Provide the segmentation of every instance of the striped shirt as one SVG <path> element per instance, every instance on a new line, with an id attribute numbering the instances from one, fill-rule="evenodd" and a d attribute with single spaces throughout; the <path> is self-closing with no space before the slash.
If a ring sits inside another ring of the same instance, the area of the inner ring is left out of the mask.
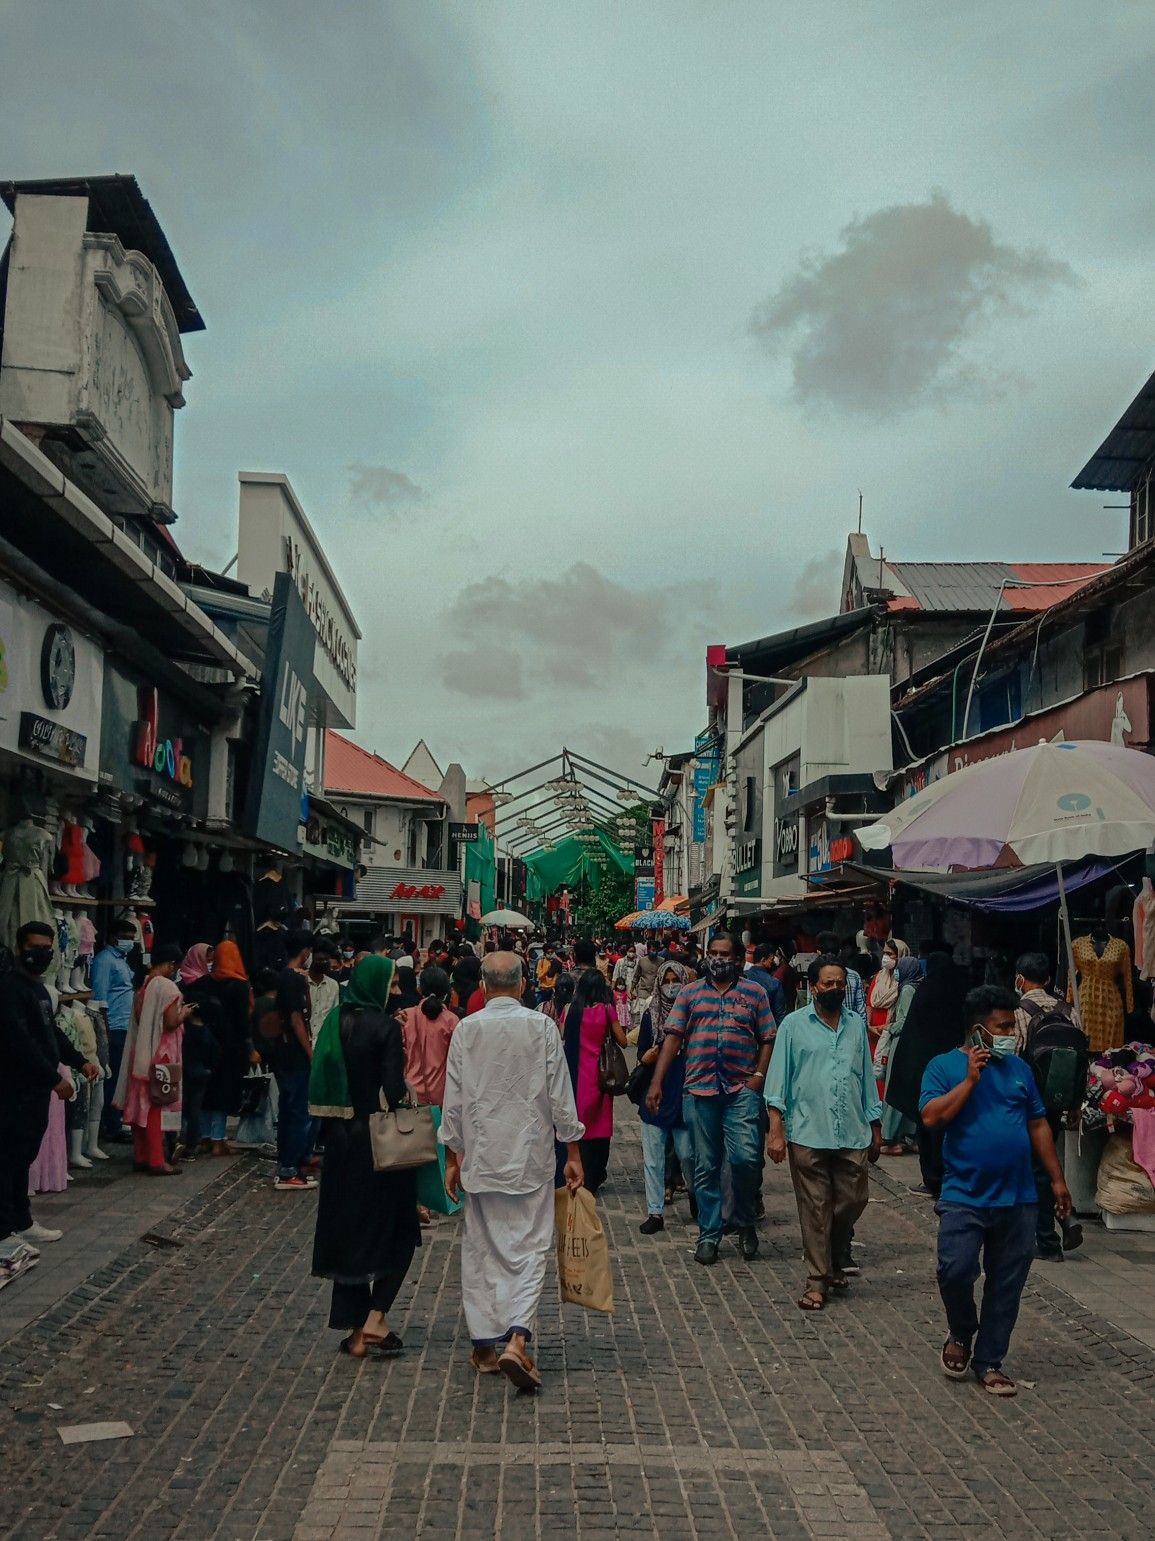
<path id="1" fill-rule="evenodd" d="M 773 1039 L 776 1023 L 764 988 L 747 977 L 739 978 L 723 993 L 708 977 L 684 986 L 673 1005 L 665 1024 L 665 1032 L 685 1039 L 685 1094 L 705 1096 L 735 1093 L 754 1072 L 761 1048 Z"/>

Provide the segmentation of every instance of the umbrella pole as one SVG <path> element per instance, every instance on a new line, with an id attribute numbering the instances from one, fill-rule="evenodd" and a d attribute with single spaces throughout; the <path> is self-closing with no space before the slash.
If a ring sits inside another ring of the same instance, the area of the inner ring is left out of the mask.
<path id="1" fill-rule="evenodd" d="M 1060 922 L 1066 954 L 1069 982 L 1073 1013 L 1077 1024 L 1082 1027 L 1076 984 L 1076 974 L 1069 912 L 1061 862 L 1056 862 L 1056 873 L 1060 905 Z"/>

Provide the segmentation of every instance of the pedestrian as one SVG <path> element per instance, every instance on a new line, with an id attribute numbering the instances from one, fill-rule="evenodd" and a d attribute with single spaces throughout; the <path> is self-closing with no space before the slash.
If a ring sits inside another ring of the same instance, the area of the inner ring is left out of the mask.
<path id="1" fill-rule="evenodd" d="M 173 1155 L 174 1162 L 195 1159 L 198 1149 L 211 1149 L 211 1142 L 204 1136 L 205 1126 L 204 1100 L 213 1071 L 220 1061 L 221 1053 L 217 1034 L 205 1019 L 201 1001 L 192 1000 L 192 1011 L 183 1024 L 181 1096 L 182 1102 L 182 1127 L 180 1141 Z"/>
<path id="2" fill-rule="evenodd" d="M 776 1022 L 780 1022 L 787 1014 L 784 989 L 771 969 L 777 952 L 776 945 L 770 942 L 760 942 L 754 947 L 752 964 L 744 971 L 746 977 L 761 985 L 766 992 Z"/>
<path id="3" fill-rule="evenodd" d="M 182 1061 L 183 1024 L 194 1008 L 185 1003 L 175 979 L 182 952 L 174 945 L 154 947 L 150 969 L 134 1000 L 134 1011 L 113 1099 L 133 1132 L 134 1170 L 156 1177 L 176 1175 L 180 1170 L 167 1160 L 164 1135 L 179 1135 L 182 1118 L 182 1099 L 179 1084 Z M 176 1073 L 177 1091 L 163 1106 L 155 1101 L 155 1067 L 165 1065 Z"/>
<path id="4" fill-rule="evenodd" d="M 644 946 L 639 946 L 637 958 L 628 987 L 628 996 L 632 1025 L 635 1030 L 639 1028 L 642 1014 L 651 1001 L 656 985 L 660 961 L 660 948 L 656 936 L 649 935 Z"/>
<path id="5" fill-rule="evenodd" d="M 1037 1194 L 1032 1158 L 1046 1169 L 1058 1216 L 1065 1220 L 1072 1207 L 1038 1087 L 1030 1067 L 1016 1054 L 1016 995 L 1001 987 L 983 986 L 969 992 L 964 1003 L 964 1038 L 959 1046 L 932 1059 L 923 1076 L 921 1114 L 928 1127 L 945 1127 L 943 1145 L 944 1179 L 936 1211 L 939 1217 L 937 1281 L 947 1316 L 948 1336 L 940 1355 L 946 1375 L 962 1379 L 970 1368 L 986 1392 L 1001 1397 L 1015 1396 L 1018 1387 L 1002 1370 L 1036 1246 Z M 981 1313 L 975 1313 L 974 1286 L 980 1271 L 980 1256 L 985 1277 Z"/>
<path id="6" fill-rule="evenodd" d="M 466 951 L 456 962 L 452 975 L 452 992 L 450 1002 L 452 1009 L 461 1017 L 481 1008 L 484 1004 L 484 996 L 473 1004 L 480 991 L 481 961 L 474 953 Z"/>
<path id="7" fill-rule="evenodd" d="M 557 1024 L 559 1032 L 563 1031 L 564 1022 L 576 988 L 577 976 L 568 971 L 559 975 L 551 1000 L 545 1003 L 541 1009 L 544 1014 Z"/>
<path id="8" fill-rule="evenodd" d="M 929 1129 L 920 1116 L 920 1097 L 923 1075 L 931 1060 L 958 1045 L 963 1033 L 963 1006 L 966 990 L 963 976 L 948 953 L 936 950 L 928 955 L 926 977 L 917 985 L 888 1067 L 885 1099 L 888 1107 L 917 1122 L 916 1132 L 923 1192 L 937 1199 L 942 1183 L 942 1128 Z"/>
<path id="9" fill-rule="evenodd" d="M 843 1262 L 849 1256 L 850 1236 L 868 1201 L 868 1165 L 879 1158 L 881 1108 L 874 1079 L 865 1023 L 845 1005 L 845 967 L 834 955 L 818 955 L 808 966 L 811 1002 L 787 1016 L 779 1027 L 765 1095 L 770 1112 L 766 1154 L 777 1164 L 789 1158 L 808 1275 L 807 1286 L 797 1303 L 805 1311 L 823 1310 L 829 1290 L 847 1289 L 849 1281 Z"/>
<path id="10" fill-rule="evenodd" d="M 663 1082 L 661 1101 L 656 1112 L 651 1112 L 643 1099 L 639 1109 L 640 1116 L 647 1216 L 638 1229 L 649 1236 L 664 1229 L 664 1212 L 667 1199 L 667 1149 L 671 1139 L 685 1179 L 693 1186 L 693 1153 L 692 1138 L 683 1117 L 684 1056 L 678 1055 L 668 1069 Z M 642 1015 L 638 1045 L 638 1063 L 648 1065 L 656 1064 L 665 1038 L 669 1015 L 680 991 L 689 982 L 688 969 L 680 963 L 667 963 L 660 974 L 651 1004 Z"/>
<path id="11" fill-rule="evenodd" d="M 1055 1108 L 1044 1099 L 1048 1126 L 1057 1149 L 1064 1119 L 1078 1127 L 1078 1111 L 1085 1088 L 1090 1051 L 1088 1038 L 1076 1024 L 1070 1006 L 1052 992 L 1049 964 L 1044 953 L 1032 952 L 1021 955 L 1016 964 L 1015 992 L 1020 996 L 1016 1016 L 1017 1052 L 1031 1068 L 1038 1086 L 1044 1057 L 1049 1054 L 1043 1044 L 1060 1040 L 1070 1047 L 1070 1098 L 1065 1107 Z M 1076 1249 L 1083 1241 L 1082 1226 L 1064 1217 L 1061 1237 L 1056 1227 L 1056 1209 L 1046 1168 L 1036 1157 L 1034 1163 L 1038 1208 L 1035 1257 L 1040 1261 L 1063 1262 L 1064 1252 Z"/>
<path id="12" fill-rule="evenodd" d="M 308 972 L 308 984 L 310 1000 L 310 1027 L 314 1045 L 321 1027 L 332 1009 L 340 1002 L 340 987 L 337 974 L 339 959 L 337 950 L 332 942 L 320 938 L 314 941 Z"/>
<path id="13" fill-rule="evenodd" d="M 277 1137 L 277 1169 L 273 1187 L 279 1191 L 302 1191 L 316 1186 L 316 1179 L 306 1172 L 312 1144 L 312 1126 L 309 1114 L 309 1073 L 313 1047 L 308 972 L 313 940 L 307 931 L 290 932 L 287 942 L 289 964 L 277 977 L 274 1025 L 279 1031 L 269 1044 L 269 1057 L 278 1092 Z"/>
<path id="14" fill-rule="evenodd" d="M 259 1061 L 252 1038 L 254 995 L 239 947 L 233 940 L 224 940 L 215 948 L 208 982 L 215 996 L 217 1006 L 211 1023 L 220 1053 L 204 1094 L 205 1131 L 213 1157 L 223 1157 L 232 1153 L 227 1141 L 227 1119 L 239 1115 L 245 1079 Z"/>
<path id="15" fill-rule="evenodd" d="M 547 943 L 536 965 L 537 1004 L 539 1008 L 552 1000 L 553 992 L 561 969 L 555 946 Z"/>
<path id="16" fill-rule="evenodd" d="M 384 956 L 371 955 L 356 966 L 343 1002 L 332 1008 L 321 1026 L 308 1075 L 308 1113 L 324 1120 L 325 1159 L 321 1174 L 311 1271 L 314 1277 L 332 1280 L 329 1327 L 349 1334 L 340 1341 L 340 1351 L 354 1358 L 394 1358 L 403 1352 L 403 1341 L 390 1327 L 387 1318 L 420 1243 L 414 1169 L 375 1172 L 368 1122 L 384 1103 L 393 1109 L 405 1100 L 404 1049 L 400 1024 L 389 1008 L 396 966 Z"/>
<path id="17" fill-rule="evenodd" d="M 110 927 L 106 944 L 94 957 L 89 984 L 93 993 L 91 1005 L 103 1013 L 108 1034 L 110 1086 L 115 1088 L 132 1016 L 135 979 L 129 956 L 136 942 L 135 928 L 131 922 L 121 920 Z M 105 1140 L 116 1143 L 125 1138 L 122 1119 L 110 1095 L 105 1095 L 100 1129 Z"/>
<path id="18" fill-rule="evenodd" d="M 428 966 L 423 970 L 419 983 L 420 1003 L 400 1013 L 405 1053 L 405 1077 L 419 1103 L 441 1108 L 444 1097 L 446 1065 L 450 1042 L 459 1020 L 447 1004 L 451 987 L 448 975 L 440 967 Z"/>
<path id="19" fill-rule="evenodd" d="M 485 1008 L 460 1022 L 450 1042 L 440 1137 L 446 1149 L 446 1191 L 455 1202 L 461 1196 L 465 1210 L 461 1254 L 463 1307 L 473 1346 L 470 1362 L 479 1374 L 502 1372 L 519 1388 L 538 1389 L 542 1380 L 529 1351 L 546 1274 L 555 1250 L 554 1190 L 556 1138 L 568 1147 L 563 1179 L 572 1192 L 583 1185 L 580 1142 L 586 1130 L 578 1118 L 562 1042 L 553 1023 L 541 1013 L 521 1007 L 522 965 L 514 953 L 493 953 L 483 961 Z"/>
<path id="20" fill-rule="evenodd" d="M 198 943 L 190 947 L 184 955 L 177 971 L 176 981 L 183 995 L 186 989 L 207 977 L 212 964 L 213 947 L 206 943 Z"/>
<path id="21" fill-rule="evenodd" d="M 886 1092 L 896 1051 L 912 1004 L 922 979 L 921 969 L 917 960 L 910 956 L 899 959 L 895 972 L 899 991 L 893 1020 L 880 1037 L 874 1053 L 873 1066 L 884 1106 L 882 1124 L 882 1155 L 897 1156 L 917 1153 L 917 1121 L 895 1109 L 886 1101 Z"/>
<path id="22" fill-rule="evenodd" d="M 573 1088 L 578 1117 L 586 1129 L 581 1144 L 584 1184 L 595 1197 L 606 1179 L 613 1131 L 613 1098 L 599 1085 L 598 1064 L 605 1040 L 611 1036 L 623 1049 L 626 1044 L 626 1032 L 619 1024 L 613 1007 L 609 983 L 596 967 L 584 971 L 578 980 L 562 1023 L 563 1046 Z M 560 1145 L 557 1154 L 557 1187 L 562 1185 L 566 1154 Z"/>
<path id="23" fill-rule="evenodd" d="M 898 959 L 911 955 L 906 941 L 892 937 L 884 944 L 880 968 L 871 983 L 867 1001 L 867 1021 L 870 1037 L 870 1046 L 872 1058 L 879 1038 L 884 1029 L 892 1024 L 897 1005 L 899 990 L 897 975 Z"/>
<path id="24" fill-rule="evenodd" d="M 867 995 L 863 977 L 847 956 L 848 948 L 839 942 L 837 934 L 831 931 L 824 931 L 817 934 L 816 941 L 819 954 L 836 956 L 843 960 L 846 977 L 846 1007 L 862 1017 L 864 1024 L 868 1024 Z"/>
<path id="25" fill-rule="evenodd" d="M 738 938 L 721 931 L 708 942 L 706 977 L 681 989 L 667 1018 L 666 1032 L 645 1104 L 653 1116 L 661 1109 L 664 1080 L 678 1056 L 684 1054 L 683 1114 L 694 1148 L 693 1187 L 698 1209 L 699 1237 L 694 1260 L 707 1266 L 717 1262 L 723 1229 L 721 1182 L 723 1159 L 729 1160 L 733 1191 L 733 1215 L 742 1256 L 750 1261 L 758 1254 L 758 1237 L 756 1228 L 763 1091 L 776 1025 L 765 990 L 742 974 L 744 952 Z"/>
<path id="26" fill-rule="evenodd" d="M 396 1014 L 407 1011 L 418 1005 L 421 999 L 417 975 L 413 967 L 398 962 L 396 972 L 396 991 L 391 1002 L 391 1008 Z"/>
<path id="27" fill-rule="evenodd" d="M 39 1262 L 38 1243 L 57 1242 L 63 1233 L 33 1221 L 29 1201 L 29 1173 L 47 1130 L 52 1097 L 66 1103 L 74 1094 L 73 1084 L 59 1072 L 61 1063 L 93 1082 L 100 1073 L 99 1066 L 84 1059 L 55 1024 L 52 999 L 41 979 L 53 962 L 57 931 L 46 922 L 28 921 L 17 929 L 13 965 L 0 979 L 0 1288 Z"/>

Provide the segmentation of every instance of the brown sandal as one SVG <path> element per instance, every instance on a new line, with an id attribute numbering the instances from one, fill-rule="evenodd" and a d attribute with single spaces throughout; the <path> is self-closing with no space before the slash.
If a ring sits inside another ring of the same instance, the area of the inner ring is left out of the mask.
<path id="1" fill-rule="evenodd" d="M 990 1395 L 1006 1398 L 1017 1396 L 1017 1385 L 1000 1370 L 992 1369 L 980 1374 L 976 1373 L 976 1377 L 981 1387 Z"/>
<path id="2" fill-rule="evenodd" d="M 796 1301 L 800 1310 L 816 1312 L 824 1310 L 826 1302 L 825 1297 L 822 1293 L 816 1290 L 808 1290 Z"/>
<path id="3" fill-rule="evenodd" d="M 498 1359 L 499 1370 L 520 1390 L 538 1390 L 541 1385 L 541 1378 L 532 1359 L 509 1343 Z"/>
<path id="4" fill-rule="evenodd" d="M 971 1350 L 964 1345 L 948 1338 L 943 1346 L 940 1357 L 941 1366 L 945 1374 L 952 1379 L 961 1379 L 965 1377 L 970 1366 L 971 1358 Z"/>
<path id="5" fill-rule="evenodd" d="M 473 1349 L 470 1356 L 470 1364 L 478 1374 L 495 1374 L 502 1373 L 496 1348 L 490 1347 L 486 1349 Z M 491 1356 L 485 1359 L 484 1355 Z"/>

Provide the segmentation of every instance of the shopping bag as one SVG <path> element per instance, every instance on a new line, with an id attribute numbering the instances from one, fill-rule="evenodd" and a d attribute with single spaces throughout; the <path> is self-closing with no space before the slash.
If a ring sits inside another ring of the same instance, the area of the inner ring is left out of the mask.
<path id="1" fill-rule="evenodd" d="M 462 1206 L 460 1200 L 452 1201 L 445 1190 L 445 1170 L 446 1164 L 445 1147 L 438 1142 L 438 1159 L 418 1168 L 416 1172 L 416 1202 L 436 1214 L 451 1215 L 459 1212 Z M 431 1110 L 435 1132 L 441 1128 L 441 1109 L 434 1106 Z"/>
<path id="2" fill-rule="evenodd" d="M 555 1215 L 561 1300 L 588 1309 L 613 1314 L 613 1286 L 607 1241 L 599 1218 L 595 1198 L 583 1187 L 573 1194 L 565 1187 L 555 1190 Z"/>
<path id="3" fill-rule="evenodd" d="M 410 1101 L 391 1110 L 386 1104 L 383 1092 L 379 1092 L 380 1109 L 367 1118 L 373 1167 L 376 1172 L 415 1169 L 437 1160 L 439 1147 L 432 1115 L 435 1110 L 430 1106 L 413 1102 L 411 1089 L 407 1085 Z"/>

